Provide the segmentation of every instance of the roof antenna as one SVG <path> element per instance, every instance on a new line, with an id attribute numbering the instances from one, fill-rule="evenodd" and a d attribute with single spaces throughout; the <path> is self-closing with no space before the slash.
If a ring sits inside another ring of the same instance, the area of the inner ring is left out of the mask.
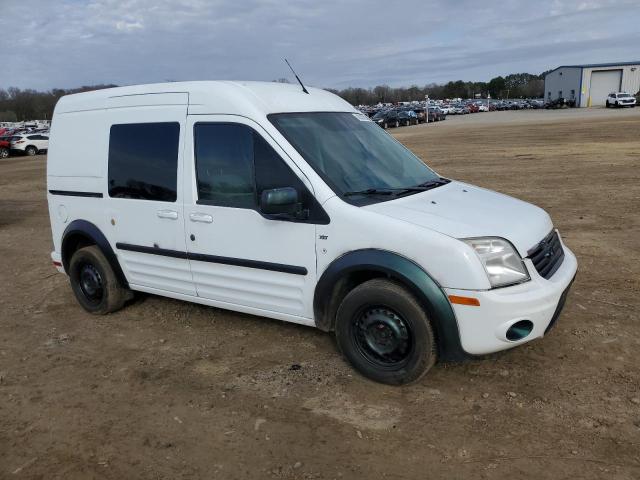
<path id="1" fill-rule="evenodd" d="M 302 88 L 303 92 L 307 94 L 309 94 L 309 93 L 296 73 L 286 58 L 285 57 L 285 61 L 291 70 L 297 80 Z"/>

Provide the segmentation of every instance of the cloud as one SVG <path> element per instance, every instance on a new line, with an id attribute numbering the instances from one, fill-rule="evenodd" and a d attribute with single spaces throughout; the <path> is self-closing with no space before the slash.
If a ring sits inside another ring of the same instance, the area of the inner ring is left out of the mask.
<path id="1" fill-rule="evenodd" d="M 424 84 L 458 79 L 481 80 L 517 71 L 540 72 L 560 64 L 639 60 L 640 28 L 640 6 L 637 1 L 619 0 L 505 0 L 488 4 L 470 0 L 406 0 L 398 3 L 385 0 L 299 0 L 291 3 L 278 0 L 68 0 L 3 0 L 3 44 L 9 42 L 2 55 L 8 68 L 0 70 L 0 87 L 14 86 L 43 89 L 101 83 L 132 84 L 173 80 L 229 79 L 270 80 L 290 75 L 282 59 L 288 57 L 307 84 L 329 87 Z"/>

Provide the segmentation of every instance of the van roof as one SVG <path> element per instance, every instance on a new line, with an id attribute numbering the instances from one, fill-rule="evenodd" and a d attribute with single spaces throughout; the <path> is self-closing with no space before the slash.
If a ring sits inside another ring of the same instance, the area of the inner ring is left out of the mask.
<path id="1" fill-rule="evenodd" d="M 308 87 L 309 94 L 304 93 L 298 84 L 287 84 L 271 82 L 235 81 L 193 81 L 150 84 L 111 88 L 63 96 L 56 105 L 55 114 L 119 107 L 151 105 L 188 105 L 189 114 L 233 114 L 251 117 L 264 116 L 274 113 L 317 111 L 330 111 L 355 112 L 354 107 L 336 95 L 322 89 Z M 163 94 L 168 94 L 162 98 L 157 96 Z"/>

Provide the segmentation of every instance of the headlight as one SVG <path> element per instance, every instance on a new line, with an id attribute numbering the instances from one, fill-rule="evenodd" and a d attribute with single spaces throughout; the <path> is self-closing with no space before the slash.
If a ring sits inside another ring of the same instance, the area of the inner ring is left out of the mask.
<path id="1" fill-rule="evenodd" d="M 500 238 L 487 237 L 483 238 L 461 239 L 466 243 L 472 247 L 482 262 L 492 287 L 499 287 L 519 283 L 530 280 L 527 270 L 520 256 L 509 242 Z"/>

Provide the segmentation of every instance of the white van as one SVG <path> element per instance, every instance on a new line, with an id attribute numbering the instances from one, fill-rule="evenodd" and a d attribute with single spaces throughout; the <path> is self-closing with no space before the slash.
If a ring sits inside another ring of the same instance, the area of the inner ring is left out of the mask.
<path id="1" fill-rule="evenodd" d="M 449 361 L 506 349 L 543 336 L 557 319 L 577 269 L 576 258 L 563 243 L 548 214 L 533 205 L 488 190 L 441 177 L 388 134 L 342 99 L 324 90 L 274 83 L 242 82 L 187 82 L 124 87 L 65 96 L 57 104 L 53 120 L 47 173 L 54 265 L 68 276 L 79 303 L 90 313 L 107 314 L 123 307 L 134 290 L 307 325 L 335 332 L 339 349 L 362 374 L 381 382 L 399 384 L 417 380 L 439 359 Z"/>

